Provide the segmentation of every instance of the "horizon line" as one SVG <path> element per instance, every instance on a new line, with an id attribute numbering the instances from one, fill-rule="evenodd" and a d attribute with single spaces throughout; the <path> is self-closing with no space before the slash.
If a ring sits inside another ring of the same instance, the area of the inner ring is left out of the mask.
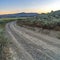
<path id="1" fill-rule="evenodd" d="M 11 12 L 0 12 L 0 15 L 4 15 L 13 14 L 24 13 L 36 13 L 40 14 L 45 13 L 50 13 L 50 12 L 55 10 L 50 10 L 52 11 L 48 11 L 42 12 L 44 11 L 40 12 L 27 12 L 21 11 L 23 12 L 16 12 L 18 11 L 14 12 L 13 11 Z M 54 11 L 58 11 L 59 10 L 57 10 Z"/>

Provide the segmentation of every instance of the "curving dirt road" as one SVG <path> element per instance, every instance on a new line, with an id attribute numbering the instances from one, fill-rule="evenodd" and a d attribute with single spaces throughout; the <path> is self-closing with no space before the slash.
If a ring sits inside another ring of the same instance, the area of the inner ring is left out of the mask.
<path id="1" fill-rule="evenodd" d="M 46 35 L 35 32 L 27 29 L 26 28 L 17 26 L 15 22 L 10 22 L 12 23 L 8 23 L 6 26 L 6 30 L 8 35 L 11 39 L 13 48 L 15 49 L 19 58 L 20 59 L 15 59 L 18 60 L 60 60 L 60 40 L 56 38 L 51 37 Z"/>

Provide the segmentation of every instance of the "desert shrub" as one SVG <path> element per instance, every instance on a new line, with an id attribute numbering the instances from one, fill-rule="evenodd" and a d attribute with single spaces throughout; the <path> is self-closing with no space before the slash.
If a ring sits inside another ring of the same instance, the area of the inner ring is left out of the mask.
<path id="1" fill-rule="evenodd" d="M 54 30 L 59 31 L 60 31 L 60 26 L 56 26 L 54 29 Z"/>
<path id="2" fill-rule="evenodd" d="M 45 13 L 40 14 L 37 16 L 28 18 L 24 20 L 25 19 L 21 19 L 18 21 L 16 22 L 20 25 L 26 25 L 34 27 L 39 27 L 40 28 L 47 29 L 60 30 L 60 16 L 59 18 L 60 14 L 60 11 L 54 11 L 56 12 L 52 11 L 50 12 L 52 13 L 43 14 Z"/>

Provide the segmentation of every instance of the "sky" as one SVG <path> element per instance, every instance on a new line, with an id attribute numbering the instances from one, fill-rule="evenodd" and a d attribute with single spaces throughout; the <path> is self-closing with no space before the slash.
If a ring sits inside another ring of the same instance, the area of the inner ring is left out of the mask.
<path id="1" fill-rule="evenodd" d="M 49 12 L 53 10 L 53 11 L 58 10 L 60 10 L 60 0 L 0 0 L 0 14 L 10 14 L 24 12 L 28 13 L 28 12 L 41 13 L 45 13 Z"/>

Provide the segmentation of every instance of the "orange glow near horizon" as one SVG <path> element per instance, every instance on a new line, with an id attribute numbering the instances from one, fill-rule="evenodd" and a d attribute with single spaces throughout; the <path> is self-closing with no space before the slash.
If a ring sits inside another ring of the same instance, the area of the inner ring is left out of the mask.
<path id="1" fill-rule="evenodd" d="M 0 15 L 9 14 L 22 13 L 20 12 L 31 13 L 40 13 L 38 14 L 42 13 L 46 13 L 52 11 L 49 9 L 44 10 L 46 9 L 23 9 L 25 10 L 20 10 L 8 11 L 2 11 L 1 10 Z"/>
<path id="2" fill-rule="evenodd" d="M 2 11 L 1 10 L 0 15 L 8 14 L 10 14 L 19 13 L 17 11 Z"/>
<path id="3" fill-rule="evenodd" d="M 32 8 L 31 10 L 29 9 L 25 9 L 27 10 L 18 11 L 20 10 L 12 11 L 0 11 L 0 15 L 8 14 L 12 14 L 24 12 L 29 13 L 46 13 L 51 11 L 47 10 L 48 11 L 40 10 L 34 10 L 34 12 Z"/>

